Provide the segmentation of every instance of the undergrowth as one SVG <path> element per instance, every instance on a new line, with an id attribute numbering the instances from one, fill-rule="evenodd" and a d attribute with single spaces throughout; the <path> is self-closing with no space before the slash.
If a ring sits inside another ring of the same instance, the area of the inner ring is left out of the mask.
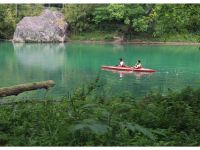
<path id="1" fill-rule="evenodd" d="M 200 131 L 200 109 L 200 89 L 195 90 L 189 87 L 185 88 L 179 93 L 171 91 L 165 96 L 158 94 L 150 94 L 139 100 L 136 98 L 126 95 L 104 99 L 93 91 L 98 87 L 104 85 L 100 85 L 97 80 L 85 88 L 80 88 L 72 95 L 64 98 L 60 101 L 47 100 L 43 101 L 23 101 L 10 104 L 0 104 L 0 145 L 3 146 L 200 146 L 200 140 L 199 133 Z"/>

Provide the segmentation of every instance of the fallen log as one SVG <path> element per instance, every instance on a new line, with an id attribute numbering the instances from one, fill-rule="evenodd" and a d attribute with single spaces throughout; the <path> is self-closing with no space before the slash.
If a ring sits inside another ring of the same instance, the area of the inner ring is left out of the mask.
<path id="1" fill-rule="evenodd" d="M 52 80 L 47 80 L 49 81 L 36 82 L 32 83 L 22 84 L 14 86 L 8 87 L 0 88 L 0 97 L 4 97 L 13 95 L 17 95 L 23 92 L 28 91 L 40 89 L 49 89 L 49 88 L 54 86 L 55 84 L 56 83 Z"/>

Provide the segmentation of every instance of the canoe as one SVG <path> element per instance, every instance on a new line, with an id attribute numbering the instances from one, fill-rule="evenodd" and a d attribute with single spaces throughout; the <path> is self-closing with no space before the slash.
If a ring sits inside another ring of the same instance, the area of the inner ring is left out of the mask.
<path id="1" fill-rule="evenodd" d="M 104 69 L 115 70 L 128 71 L 133 71 L 133 68 L 132 67 L 128 67 L 127 65 L 127 67 L 113 66 L 103 66 L 100 68 Z"/>
<path id="2" fill-rule="evenodd" d="M 137 69 L 133 68 L 133 71 L 138 72 L 155 72 L 157 70 L 154 70 L 146 68 L 141 68 Z"/>
<path id="3" fill-rule="evenodd" d="M 143 72 L 154 72 L 156 71 L 151 69 L 145 68 L 141 68 L 137 69 L 133 67 L 125 66 L 127 67 L 113 66 L 103 66 L 100 68 L 104 69 L 117 70 L 128 71 Z"/>

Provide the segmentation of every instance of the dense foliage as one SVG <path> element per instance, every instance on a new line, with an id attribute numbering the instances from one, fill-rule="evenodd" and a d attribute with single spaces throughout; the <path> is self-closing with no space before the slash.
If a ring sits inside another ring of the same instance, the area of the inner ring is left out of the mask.
<path id="1" fill-rule="evenodd" d="M 16 25 L 16 17 L 15 12 L 14 5 L 0 5 L 0 39 L 5 38 L 9 39 L 13 33 Z"/>
<path id="2" fill-rule="evenodd" d="M 63 9 L 66 16 L 66 20 L 70 20 L 72 22 L 76 24 L 83 25 L 81 26 L 73 26 L 74 30 L 87 31 L 92 31 L 96 30 L 117 32 L 119 35 L 123 35 L 125 39 L 126 38 L 133 38 L 130 36 L 145 33 L 149 35 L 154 36 L 160 37 L 167 34 L 195 34 L 199 35 L 199 29 L 198 27 L 200 23 L 199 15 L 200 5 L 184 4 L 138 4 L 115 4 L 93 5 L 75 5 L 67 4 Z M 73 11 L 73 15 L 69 14 Z"/>
<path id="3" fill-rule="evenodd" d="M 56 3 L 54 9 L 62 11 L 65 16 L 67 22 L 69 22 L 70 27 L 71 35 L 79 35 L 85 33 L 92 33 L 90 32 L 99 33 L 110 33 L 111 37 L 115 35 L 123 37 L 125 39 L 133 39 L 138 35 L 150 37 L 166 38 L 172 35 L 179 35 L 183 38 L 190 39 L 191 35 L 195 37 L 194 39 L 199 42 L 200 38 L 195 36 L 199 36 L 200 14 L 200 5 L 196 4 L 72 4 L 56 5 Z M 6 4 L 0 4 L 0 38 L 8 39 L 12 37 L 14 30 L 16 25 L 22 17 L 27 16 L 32 16 L 40 14 L 42 10 L 46 7 L 52 6 L 54 5 L 24 4 L 14 4 L 10 5 Z M 97 36 L 95 33 L 93 36 Z M 110 37 L 106 37 L 109 39 Z"/>
<path id="4" fill-rule="evenodd" d="M 96 92 L 98 88 L 104 87 L 98 80 L 85 88 L 80 88 L 71 96 L 64 97 L 62 101 L 57 101 L 50 99 L 43 101 L 24 101 L 13 103 L 0 105 L 0 145 L 17 145 L 24 146 L 24 145 L 63 146 L 145 146 L 200 146 L 200 140 L 199 133 L 200 131 L 200 109 L 200 89 L 195 90 L 191 88 L 186 88 L 179 93 L 170 91 L 165 97 L 159 94 L 151 94 L 141 99 L 135 98 L 126 94 L 123 96 L 106 99 L 103 95 Z"/>

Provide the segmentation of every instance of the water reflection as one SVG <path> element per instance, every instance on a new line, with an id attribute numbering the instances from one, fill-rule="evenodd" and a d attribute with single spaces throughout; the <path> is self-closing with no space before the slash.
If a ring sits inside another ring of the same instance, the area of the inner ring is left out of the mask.
<path id="1" fill-rule="evenodd" d="M 102 70 L 106 71 L 110 71 L 110 72 L 119 74 L 120 79 L 121 78 L 126 77 L 124 76 L 130 74 L 128 75 L 133 75 L 137 78 L 135 79 L 139 79 L 143 77 L 146 77 L 154 74 L 151 72 L 140 72 L 128 71 L 124 71 L 114 70 L 102 68 Z"/>
<path id="2" fill-rule="evenodd" d="M 110 72 L 119 74 L 120 78 L 124 77 L 126 74 L 131 74 L 133 72 L 131 71 L 123 71 L 115 70 L 103 68 L 101 69 L 105 71 L 110 71 Z"/>
<path id="3" fill-rule="evenodd" d="M 150 76 L 154 74 L 153 72 L 133 72 L 133 73 L 137 80 L 138 79 L 145 77 Z"/>
<path id="4" fill-rule="evenodd" d="M 62 68 L 64 64 L 65 54 L 65 48 L 64 44 L 60 43 L 52 44 L 36 44 L 32 43 L 28 44 L 20 43 L 15 43 L 14 46 L 14 50 L 16 57 L 21 64 L 28 67 L 34 67 L 41 68 L 41 69 L 54 71 Z"/>

